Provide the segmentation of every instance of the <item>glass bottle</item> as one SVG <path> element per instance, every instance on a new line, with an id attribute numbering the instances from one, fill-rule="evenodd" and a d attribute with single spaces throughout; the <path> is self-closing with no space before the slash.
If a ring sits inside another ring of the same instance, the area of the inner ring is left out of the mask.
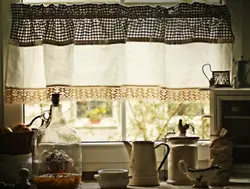
<path id="1" fill-rule="evenodd" d="M 77 132 L 68 125 L 64 118 L 62 111 L 62 107 L 59 101 L 59 94 L 52 94 L 52 103 L 50 107 L 50 111 L 49 119 L 38 130 L 36 134 L 34 139 L 33 152 L 33 167 L 32 171 L 33 177 L 33 182 L 37 187 L 39 189 L 49 189 L 47 188 L 56 189 L 73 189 L 77 188 L 81 181 L 82 171 L 82 162 L 81 143 L 81 139 Z"/>

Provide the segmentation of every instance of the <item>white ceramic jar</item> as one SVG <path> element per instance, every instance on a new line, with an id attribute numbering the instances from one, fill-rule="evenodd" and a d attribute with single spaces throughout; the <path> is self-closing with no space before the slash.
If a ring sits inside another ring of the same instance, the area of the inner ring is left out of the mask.
<path id="1" fill-rule="evenodd" d="M 121 188 L 126 188 L 129 182 L 130 176 L 128 176 L 128 170 L 124 169 L 103 169 L 98 171 L 98 174 L 94 175 L 94 177 L 97 181 L 99 186 L 103 189 L 108 188 L 118 188 L 123 189 Z"/>
<path id="2" fill-rule="evenodd" d="M 0 181 L 3 181 L 7 183 L 14 184 L 18 182 L 19 180 L 19 170 L 22 168 L 27 168 L 30 172 L 29 177 L 30 180 L 32 176 L 32 154 L 13 155 L 14 156 L 8 155 L 0 154 L 0 168 L 1 166 L 0 173 Z"/>
<path id="3" fill-rule="evenodd" d="M 199 137 L 197 136 L 170 136 L 167 140 L 170 146 L 170 152 L 168 158 L 168 178 L 167 183 L 175 185 L 190 185 L 192 184 L 189 178 L 184 174 L 179 171 L 178 167 L 178 163 L 180 160 L 184 160 L 188 165 L 191 168 L 197 169 L 198 167 L 198 149 L 197 144 Z"/>

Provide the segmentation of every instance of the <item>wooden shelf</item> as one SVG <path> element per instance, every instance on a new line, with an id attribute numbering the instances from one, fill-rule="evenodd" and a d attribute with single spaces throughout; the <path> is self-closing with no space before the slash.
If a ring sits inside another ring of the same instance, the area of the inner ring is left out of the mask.
<path id="1" fill-rule="evenodd" d="M 250 145 L 240 145 L 242 144 L 236 145 L 234 143 L 233 147 L 240 148 L 245 148 L 249 149 L 250 147 Z"/>
<path id="2" fill-rule="evenodd" d="M 224 119 L 250 119 L 250 116 L 223 116 Z"/>
<path id="3" fill-rule="evenodd" d="M 239 88 L 225 87 L 208 87 L 206 88 L 200 88 L 198 89 L 203 90 L 218 91 L 250 91 L 250 88 Z"/>

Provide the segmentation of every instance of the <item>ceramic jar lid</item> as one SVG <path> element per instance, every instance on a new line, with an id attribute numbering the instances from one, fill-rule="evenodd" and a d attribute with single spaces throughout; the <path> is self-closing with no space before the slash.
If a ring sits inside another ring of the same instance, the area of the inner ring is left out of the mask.
<path id="1" fill-rule="evenodd" d="M 167 139 L 167 141 L 173 144 L 194 144 L 198 142 L 199 138 L 198 136 L 168 136 Z"/>

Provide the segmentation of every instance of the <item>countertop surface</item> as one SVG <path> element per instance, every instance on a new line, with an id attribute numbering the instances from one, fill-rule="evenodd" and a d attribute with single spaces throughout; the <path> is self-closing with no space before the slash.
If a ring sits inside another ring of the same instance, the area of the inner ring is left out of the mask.
<path id="1" fill-rule="evenodd" d="M 127 189 L 148 189 L 152 188 L 153 189 L 193 189 L 193 187 L 191 186 L 175 186 L 165 183 L 167 182 L 162 182 L 161 181 L 160 186 L 150 187 L 140 187 L 128 186 Z M 212 189 L 250 189 L 250 184 L 233 184 L 233 185 L 221 187 L 209 187 Z M 87 183 L 82 183 L 80 187 L 82 189 L 100 189 L 100 188 L 96 182 L 89 182 Z"/>

